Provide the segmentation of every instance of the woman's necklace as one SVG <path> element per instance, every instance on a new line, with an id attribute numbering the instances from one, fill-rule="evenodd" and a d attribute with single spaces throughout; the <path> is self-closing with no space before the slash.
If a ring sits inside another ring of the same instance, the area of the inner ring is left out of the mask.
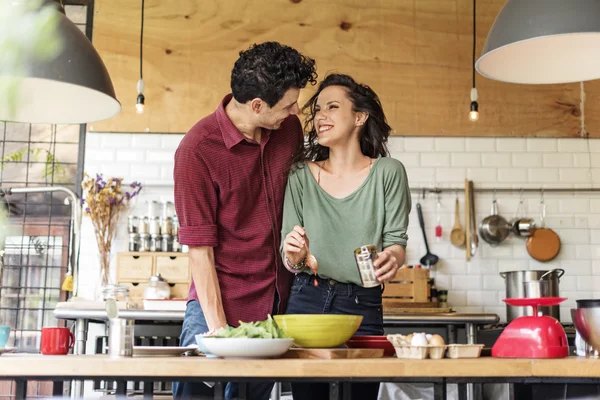
<path id="1" fill-rule="evenodd" d="M 315 163 L 319 166 L 317 180 L 318 185 L 320 186 L 320 181 L 321 169 L 324 169 L 324 164 L 330 159 L 325 159 L 321 164 L 317 163 Z M 372 167 L 372 158 L 369 157 L 369 164 L 368 166 L 370 171 Z"/>

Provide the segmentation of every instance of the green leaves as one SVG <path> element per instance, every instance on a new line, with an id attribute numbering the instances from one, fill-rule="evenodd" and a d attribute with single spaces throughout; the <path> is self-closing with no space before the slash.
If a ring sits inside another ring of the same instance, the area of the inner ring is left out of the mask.
<path id="1" fill-rule="evenodd" d="M 25 161 L 29 163 L 33 161 L 37 163 L 44 162 L 44 166 L 41 177 L 46 181 L 50 180 L 51 183 L 69 183 L 69 179 L 67 175 L 67 171 L 63 164 L 56 159 L 52 153 L 45 149 L 39 148 L 29 149 L 30 157 Z M 28 153 L 28 149 L 20 149 L 4 156 L 4 158 L 0 159 L 0 171 L 4 168 L 4 163 L 15 162 L 24 162 L 25 156 Z"/>
<path id="2" fill-rule="evenodd" d="M 250 338 L 273 339 L 287 338 L 283 331 L 279 328 L 271 316 L 272 315 L 268 315 L 268 319 L 263 321 L 245 323 L 241 321 L 239 327 L 235 328 L 228 326 L 220 330 L 214 337 L 223 338 Z"/>

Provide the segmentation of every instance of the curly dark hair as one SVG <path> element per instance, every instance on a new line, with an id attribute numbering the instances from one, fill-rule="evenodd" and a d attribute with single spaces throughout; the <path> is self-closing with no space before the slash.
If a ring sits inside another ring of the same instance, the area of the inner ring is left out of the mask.
<path id="1" fill-rule="evenodd" d="M 231 87 L 233 96 L 239 103 L 244 103 L 255 98 L 260 98 L 271 107 L 278 103 L 287 91 L 292 88 L 303 89 L 309 81 L 312 85 L 316 84 L 317 74 L 314 60 L 305 56 L 291 47 L 275 42 L 263 42 L 265 43 L 251 45 L 247 50 L 240 52 L 240 56 L 234 65 L 231 76 Z"/>
<path id="2" fill-rule="evenodd" d="M 354 112 L 364 112 L 369 115 L 359 134 L 361 153 L 372 158 L 389 156 L 389 151 L 387 147 L 387 141 L 392 129 L 388 124 L 379 97 L 369 86 L 356 82 L 350 75 L 340 74 L 330 74 L 320 83 L 316 92 L 303 107 L 303 112 L 306 117 L 304 129 L 308 134 L 307 142 L 304 147 L 304 151 L 296 154 L 293 161 L 294 164 L 304 161 L 320 161 L 329 158 L 329 148 L 318 145 L 317 134 L 314 123 L 316 113 L 315 109 L 319 95 L 326 88 L 330 86 L 340 86 L 346 88 L 349 98 L 352 103 Z"/>

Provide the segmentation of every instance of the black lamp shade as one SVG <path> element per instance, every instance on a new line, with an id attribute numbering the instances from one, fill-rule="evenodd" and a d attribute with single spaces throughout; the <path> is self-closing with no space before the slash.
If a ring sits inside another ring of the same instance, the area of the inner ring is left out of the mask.
<path id="1" fill-rule="evenodd" d="M 50 0 L 45 0 L 43 4 L 54 3 L 60 19 L 58 30 L 64 45 L 59 55 L 51 61 L 36 62 L 30 65 L 26 76 L 20 80 L 20 92 L 15 114 L 10 116 L 8 107 L 0 107 L 0 120 L 34 123 L 69 124 L 77 124 L 103 120 L 114 116 L 120 112 L 122 106 L 116 98 L 113 85 L 107 70 L 98 53 L 88 39 L 65 15 L 62 6 Z M 16 79 L 10 76 L 0 76 L 0 79 Z"/>

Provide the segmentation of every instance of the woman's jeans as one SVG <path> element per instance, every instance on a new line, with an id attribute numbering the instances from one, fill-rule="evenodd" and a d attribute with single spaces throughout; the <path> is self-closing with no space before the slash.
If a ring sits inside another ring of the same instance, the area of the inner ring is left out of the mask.
<path id="1" fill-rule="evenodd" d="M 327 279 L 317 278 L 318 286 L 314 287 L 314 277 L 305 273 L 301 273 L 296 276 L 292 288 L 286 314 L 344 314 L 363 315 L 363 321 L 355 335 L 383 335 L 382 287 L 365 288 L 352 284 L 346 284 Z M 329 388 L 327 383 L 292 383 L 293 400 L 327 400 L 329 395 Z M 351 383 L 351 399 L 356 400 L 374 400 L 378 398 L 379 383 Z"/>
<path id="2" fill-rule="evenodd" d="M 201 306 L 197 300 L 193 300 L 188 302 L 182 328 L 179 345 L 185 347 L 196 343 L 195 335 L 205 333 L 209 331 Z M 173 395 L 174 399 L 213 399 L 213 389 L 202 382 L 173 382 Z M 268 400 L 274 384 L 273 382 L 265 382 L 261 383 L 248 383 L 247 400 Z M 238 396 L 238 383 L 229 382 L 225 387 L 225 400 L 235 400 Z"/>

